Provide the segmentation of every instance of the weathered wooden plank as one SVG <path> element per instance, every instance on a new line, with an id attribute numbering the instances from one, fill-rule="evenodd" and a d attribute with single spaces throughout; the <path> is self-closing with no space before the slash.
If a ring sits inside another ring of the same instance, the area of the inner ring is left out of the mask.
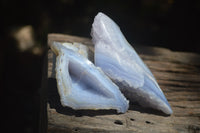
<path id="1" fill-rule="evenodd" d="M 198 91 L 199 91 L 198 87 L 199 89 L 200 87 L 199 83 L 195 83 L 185 82 L 173 81 L 167 80 L 169 81 L 165 80 L 157 80 L 161 86 L 162 85 L 167 86 L 169 88 L 171 88 L 171 90 L 175 90 L 180 91 L 183 89 L 191 91 L 191 90 Z M 177 89 L 177 87 L 183 87 L 181 89 Z"/>
<path id="2" fill-rule="evenodd" d="M 183 82 L 189 82 L 196 83 L 194 82 L 198 83 L 200 78 L 200 75 L 194 74 L 183 73 L 167 72 L 162 72 L 162 73 L 159 71 L 152 71 L 155 76 L 156 74 L 156 78 L 158 79 L 165 80 L 169 80 Z"/>
<path id="3" fill-rule="evenodd" d="M 160 133 L 161 132 L 165 133 L 172 132 L 200 132 L 200 61 L 200 55 L 192 53 L 174 52 L 164 48 L 137 46 L 135 49 L 152 71 L 170 103 L 174 113 L 170 116 L 165 116 L 160 112 L 147 108 L 143 108 L 136 104 L 131 104 L 129 110 L 124 114 L 117 114 L 114 110 L 108 111 L 101 110 L 99 111 L 93 111 L 87 110 L 75 111 L 70 108 L 62 107 L 59 100 L 59 96 L 56 89 L 55 70 L 55 56 L 50 49 L 48 55 L 48 76 L 49 80 L 48 87 L 48 91 L 49 103 L 47 108 L 48 116 L 48 132 L 51 133 L 78 132 L 84 133 L 101 132 L 117 133 L 148 132 Z M 64 42 L 80 42 L 89 46 L 90 50 L 93 51 L 93 46 L 90 39 L 60 34 L 48 34 L 48 42 L 50 45 L 53 41 Z"/>
<path id="4" fill-rule="evenodd" d="M 145 60 L 145 63 L 149 66 L 151 70 L 167 72 L 182 73 L 186 74 L 185 73 L 195 74 L 200 72 L 200 71 L 196 66 L 184 64 L 179 64 L 170 62 L 160 61 Z M 156 67 L 155 65 L 156 63 Z"/>
<path id="5" fill-rule="evenodd" d="M 182 108 L 200 108 L 200 102 L 198 101 L 171 101 L 170 104 L 171 102 L 171 106 Z"/>

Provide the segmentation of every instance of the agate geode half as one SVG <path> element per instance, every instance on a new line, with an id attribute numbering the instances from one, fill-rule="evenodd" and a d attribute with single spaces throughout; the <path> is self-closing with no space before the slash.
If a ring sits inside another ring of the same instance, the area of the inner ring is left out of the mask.
<path id="1" fill-rule="evenodd" d="M 103 13 L 98 13 L 94 20 L 94 22 L 92 25 L 92 29 L 91 34 L 93 42 L 95 46 L 95 65 L 99 67 L 117 84 L 118 84 L 121 90 L 127 98 L 131 101 L 136 101 L 145 107 L 150 107 L 155 109 L 160 110 L 167 114 L 172 114 L 172 111 L 168 102 L 150 70 L 148 68 L 143 62 L 134 49 L 127 41 L 120 30 L 116 23 Z"/>
<path id="2" fill-rule="evenodd" d="M 87 47 L 81 44 L 75 43 L 76 44 L 66 43 L 62 43 L 54 42 L 50 47 L 56 55 L 56 72 L 57 86 L 60 97 L 61 103 L 63 106 L 67 106 L 76 109 L 90 109 L 94 110 L 103 109 L 114 109 L 118 112 L 125 113 L 129 107 L 128 103 L 129 103 L 116 85 L 98 68 L 90 61 L 87 58 Z"/>

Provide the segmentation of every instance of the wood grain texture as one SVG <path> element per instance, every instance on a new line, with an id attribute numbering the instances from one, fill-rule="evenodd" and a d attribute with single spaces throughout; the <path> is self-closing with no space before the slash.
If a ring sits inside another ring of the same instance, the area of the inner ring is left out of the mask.
<path id="1" fill-rule="evenodd" d="M 166 116 L 160 112 L 149 108 L 143 108 L 136 104 L 132 103 L 129 110 L 124 114 L 118 114 L 113 110 L 98 110 L 100 111 L 82 110 L 76 111 L 66 107 L 62 107 L 59 100 L 59 97 L 56 86 L 55 73 L 55 56 L 50 49 L 48 55 L 48 105 L 47 109 L 48 117 L 48 133 L 66 133 L 71 132 L 90 133 L 94 132 L 121 133 L 143 132 L 147 133 L 151 132 L 156 133 L 169 133 L 187 132 L 196 133 L 200 132 L 200 55 L 193 53 L 179 52 L 175 52 L 168 49 L 162 48 L 142 46 L 136 46 L 134 47 L 140 56 L 149 67 L 156 78 L 170 104 L 174 113 L 170 116 Z M 64 42 L 80 42 L 89 46 L 90 50 L 93 51 L 93 46 L 90 39 L 60 34 L 48 34 L 48 40 L 49 46 L 53 41 Z"/>

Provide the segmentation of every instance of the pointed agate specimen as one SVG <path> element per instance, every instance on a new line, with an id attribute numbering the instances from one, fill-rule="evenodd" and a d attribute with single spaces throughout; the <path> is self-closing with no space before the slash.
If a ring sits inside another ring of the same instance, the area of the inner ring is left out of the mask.
<path id="1" fill-rule="evenodd" d="M 90 109 L 94 110 L 103 109 L 114 109 L 118 112 L 124 113 L 128 110 L 129 103 L 120 91 L 117 85 L 116 85 L 98 68 L 94 66 L 94 64 L 87 59 L 87 47 L 81 44 L 74 44 L 66 43 L 62 44 L 55 41 L 50 47 L 56 55 L 56 72 L 57 86 L 60 97 L 61 103 L 63 106 L 67 106 L 72 108 L 76 110 L 81 109 Z"/>
<path id="2" fill-rule="evenodd" d="M 121 90 L 127 98 L 131 101 L 136 101 L 145 107 L 150 107 L 155 109 L 160 110 L 167 114 L 172 114 L 172 111 L 168 102 L 150 70 L 148 68 L 143 62 L 134 49 L 127 41 L 120 30 L 116 23 L 103 13 L 98 13 L 98 15 L 96 16 L 92 25 L 92 30 L 91 32 L 92 40 L 95 45 L 95 65 L 101 68 L 115 83 L 119 85 Z"/>

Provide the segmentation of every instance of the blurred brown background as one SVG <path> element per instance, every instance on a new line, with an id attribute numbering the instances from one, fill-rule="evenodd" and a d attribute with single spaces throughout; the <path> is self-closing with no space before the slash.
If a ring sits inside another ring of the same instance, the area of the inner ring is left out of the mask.
<path id="1" fill-rule="evenodd" d="M 106 14 L 110 17 L 120 26 L 122 31 L 130 43 L 154 46 L 159 46 L 168 48 L 172 50 L 193 52 L 200 53 L 199 25 L 200 23 L 198 19 L 200 15 L 200 1 L 196 0 L 140 0 L 95 0 L 38 0 L 1 0 L 0 3 L 1 28 L 0 33 L 0 43 L 1 47 L 0 52 L 0 60 L 1 64 L 0 68 L 1 79 L 2 83 L 0 84 L 2 97 L 1 95 L 3 115 L 7 118 L 2 122 L 7 126 L 4 126 L 7 131 L 17 131 L 29 133 L 37 132 L 38 124 L 39 91 L 41 86 L 43 59 L 45 52 L 45 48 L 47 44 L 47 34 L 52 32 L 57 33 L 61 33 L 79 36 L 90 37 L 90 31 L 94 16 L 100 11 Z"/>

